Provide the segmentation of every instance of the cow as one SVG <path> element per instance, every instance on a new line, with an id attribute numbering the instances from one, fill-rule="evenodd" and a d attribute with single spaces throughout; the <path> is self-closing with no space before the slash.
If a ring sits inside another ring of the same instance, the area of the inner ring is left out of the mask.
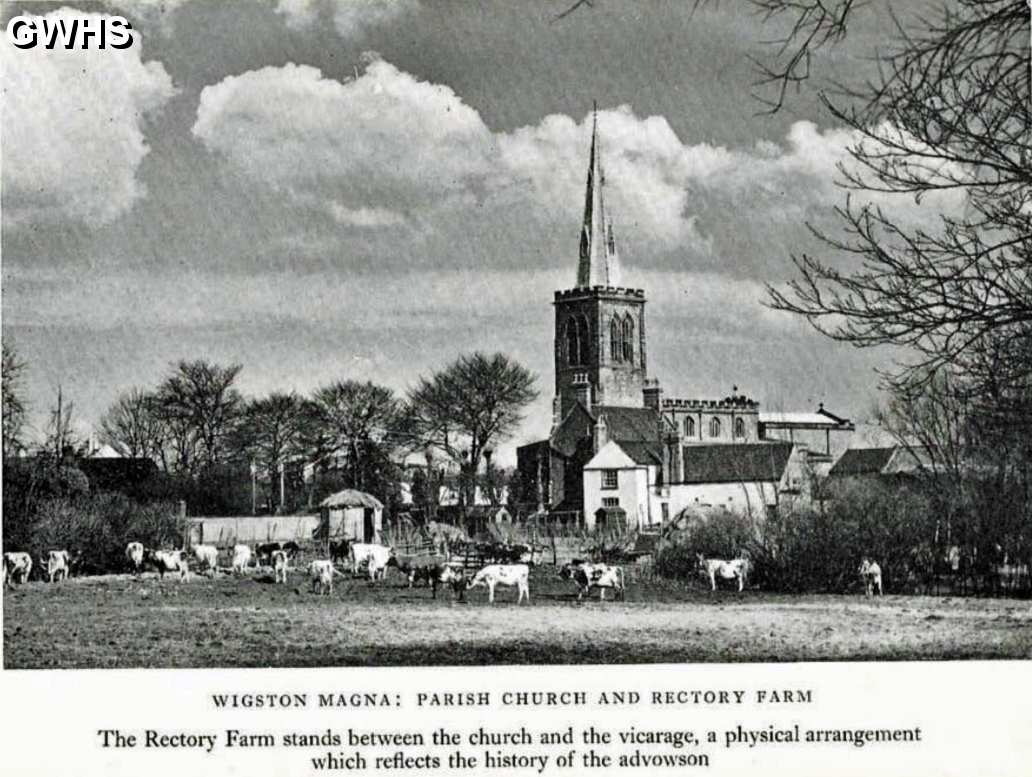
<path id="1" fill-rule="evenodd" d="M 129 542 L 126 548 L 125 554 L 128 561 L 135 575 L 139 575 L 143 565 L 144 555 L 144 547 L 141 542 Z"/>
<path id="2" fill-rule="evenodd" d="M 368 576 L 371 581 L 384 576 L 388 564 L 394 553 L 392 547 L 375 544 L 359 543 L 351 542 L 349 549 L 349 557 L 353 575 L 358 575 L 360 569 L 363 564 L 367 565 Z"/>
<path id="3" fill-rule="evenodd" d="M 308 572 L 311 582 L 311 589 L 313 593 L 318 589 L 318 594 L 332 594 L 333 590 L 333 579 L 335 575 L 339 576 L 343 576 L 333 565 L 332 560 L 312 560 L 308 567 Z"/>
<path id="4" fill-rule="evenodd" d="M 606 588 L 613 589 L 614 595 L 623 598 L 625 591 L 624 575 L 622 567 L 574 560 L 564 565 L 560 570 L 560 578 L 569 579 L 576 583 L 578 587 L 578 600 L 582 599 L 584 595 L 589 593 L 591 588 L 598 588 L 600 592 L 600 601 L 604 601 Z"/>
<path id="5" fill-rule="evenodd" d="M 476 574 L 466 585 L 467 590 L 483 585 L 488 588 L 490 604 L 494 602 L 494 592 L 497 585 L 517 586 L 518 591 L 517 605 L 526 597 L 529 602 L 529 566 L 525 564 L 504 565 L 494 564 L 483 567 Z"/>
<path id="6" fill-rule="evenodd" d="M 70 570 L 71 562 L 68 550 L 53 550 L 48 552 L 48 556 L 45 560 L 41 559 L 41 568 L 45 567 L 49 582 L 52 583 L 56 580 L 62 580 L 67 579 Z"/>
<path id="7" fill-rule="evenodd" d="M 350 544 L 350 540 L 346 539 L 338 541 L 331 541 L 329 544 L 329 553 L 331 561 L 343 564 L 349 558 Z"/>
<path id="8" fill-rule="evenodd" d="M 274 582 L 287 583 L 288 565 L 288 555 L 286 551 L 282 550 L 278 550 L 273 552 L 271 559 L 271 563 L 274 571 Z"/>
<path id="9" fill-rule="evenodd" d="M 143 564 L 155 567 L 162 579 L 166 573 L 173 574 L 178 573 L 180 582 L 188 579 L 189 571 L 186 550 L 175 550 L 167 551 L 146 549 L 144 553 Z"/>
<path id="10" fill-rule="evenodd" d="M 399 570 L 408 576 L 410 588 L 416 582 L 425 581 L 430 588 L 435 599 L 438 587 L 442 584 L 448 585 L 452 588 L 454 593 L 464 600 L 466 578 L 464 568 L 461 562 L 448 562 L 443 556 L 437 555 L 400 556 L 396 554 L 389 563 L 396 564 Z"/>
<path id="11" fill-rule="evenodd" d="M 722 580 L 737 580 L 737 592 L 743 592 L 748 570 L 748 561 L 744 558 L 738 558 L 731 560 L 707 559 L 700 552 L 697 557 L 699 571 L 709 579 L 711 586 L 711 591 L 715 591 L 717 587 L 716 582 L 718 578 Z"/>
<path id="12" fill-rule="evenodd" d="M 880 566 L 868 557 L 864 555 L 860 566 L 858 572 L 865 586 L 865 595 L 870 598 L 875 590 L 879 596 L 882 595 L 882 576 Z"/>
<path id="13" fill-rule="evenodd" d="M 253 555 L 258 565 L 273 565 L 272 555 L 277 551 L 282 550 L 287 553 L 288 560 L 295 558 L 300 551 L 300 546 L 294 541 L 280 542 L 276 541 L 263 543 L 256 545 L 254 551 Z"/>
<path id="14" fill-rule="evenodd" d="M 4 582 L 5 586 L 10 586 L 15 583 L 24 583 L 28 581 L 32 568 L 33 564 L 31 556 L 27 553 L 23 552 L 10 552 L 3 554 L 3 568 Z"/>
<path id="15" fill-rule="evenodd" d="M 217 571 L 218 549 L 212 545 L 199 544 L 193 547 L 194 557 L 203 570 L 209 571 L 214 578 Z"/>
<path id="16" fill-rule="evenodd" d="M 387 566 L 394 566 L 407 577 L 410 589 L 416 581 L 426 581 L 429 585 L 437 572 L 438 568 L 442 566 L 447 560 L 444 556 L 427 554 L 403 554 L 393 553 L 387 562 Z"/>
<path id="17" fill-rule="evenodd" d="M 234 546 L 232 555 L 231 568 L 234 573 L 244 574 L 252 559 L 252 550 L 248 545 L 242 544 L 238 544 Z"/>

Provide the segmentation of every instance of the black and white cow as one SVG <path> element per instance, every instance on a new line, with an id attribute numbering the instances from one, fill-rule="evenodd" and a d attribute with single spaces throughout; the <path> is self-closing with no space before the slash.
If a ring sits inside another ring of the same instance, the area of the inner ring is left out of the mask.
<path id="1" fill-rule="evenodd" d="M 154 566 L 163 580 L 166 573 L 171 574 L 178 574 L 181 582 L 188 579 L 189 573 L 187 554 L 185 550 L 174 550 L 168 551 L 147 549 L 144 551 L 143 566 Z"/>
<path id="2" fill-rule="evenodd" d="M 31 556 L 27 553 L 23 552 L 9 552 L 3 554 L 3 570 L 4 586 L 10 586 L 16 583 L 24 583 L 28 581 L 32 568 L 33 564 Z"/>
<path id="3" fill-rule="evenodd" d="M 623 597 L 625 593 L 624 573 L 621 567 L 575 560 L 563 565 L 560 570 L 560 578 L 572 580 L 578 587 L 578 601 L 593 588 L 598 588 L 600 592 L 600 601 L 605 601 L 605 589 L 612 589 L 615 596 Z"/>
<path id="4" fill-rule="evenodd" d="M 858 572 L 865 586 L 865 595 L 870 598 L 874 592 L 881 597 L 882 594 L 882 576 L 880 565 L 876 562 L 865 556 L 863 558 Z"/>

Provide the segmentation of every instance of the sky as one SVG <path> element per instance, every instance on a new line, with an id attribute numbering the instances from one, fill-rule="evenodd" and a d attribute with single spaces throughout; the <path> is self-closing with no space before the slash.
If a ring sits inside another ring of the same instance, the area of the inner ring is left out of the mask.
<path id="1" fill-rule="evenodd" d="M 505 352 L 537 373 L 540 396 L 499 456 L 514 461 L 513 446 L 548 434 L 552 393 L 552 292 L 574 285 L 593 103 L 597 103 L 610 210 L 620 248 L 624 284 L 645 289 L 650 375 L 661 380 L 667 396 L 719 398 L 736 387 L 771 410 L 813 410 L 819 402 L 840 415 L 863 420 L 878 400 L 876 371 L 896 356 L 830 342 L 796 318 L 765 307 L 765 286 L 793 278 L 792 254 L 810 253 L 836 261 L 806 227 L 837 230 L 834 209 L 846 196 L 836 183 L 854 137 L 832 121 L 817 96 L 823 84 L 872 72 L 872 55 L 886 44 L 890 22 L 886 14 L 859 15 L 844 44 L 814 62 L 816 77 L 774 115 L 761 114 L 753 59 L 769 59 L 782 24 L 765 23 L 742 2 L 600 0 L 557 22 L 565 0 L 466 2 L 442 0 L 107 0 L 103 2 L 5 4 L 4 23 L 15 13 L 123 15 L 132 22 L 137 40 L 129 50 L 16 50 L 3 38 L 2 329 L 29 367 L 25 382 L 33 429 L 40 433 L 58 385 L 74 403 L 79 430 L 87 434 L 122 390 L 156 385 L 179 358 L 243 364 L 239 386 L 248 397 L 285 389 L 305 393 L 337 379 L 373 380 L 403 393 L 418 379 L 470 350 Z M 888 202 L 906 218 L 933 220 L 951 202 Z"/>

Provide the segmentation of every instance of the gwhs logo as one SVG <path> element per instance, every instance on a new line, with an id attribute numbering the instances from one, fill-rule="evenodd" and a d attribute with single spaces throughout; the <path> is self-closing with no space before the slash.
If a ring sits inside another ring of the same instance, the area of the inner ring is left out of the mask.
<path id="1" fill-rule="evenodd" d="M 47 49 L 127 49 L 133 45 L 134 39 L 131 23 L 121 16 L 87 16 L 76 18 L 61 18 L 21 15 L 13 18 L 7 23 L 6 33 L 11 44 L 20 49 L 30 49 L 41 46 Z"/>

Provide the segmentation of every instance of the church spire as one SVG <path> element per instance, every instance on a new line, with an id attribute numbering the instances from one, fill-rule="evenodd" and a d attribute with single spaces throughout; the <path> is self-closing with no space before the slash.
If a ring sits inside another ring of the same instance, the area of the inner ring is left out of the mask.
<path id="1" fill-rule="evenodd" d="M 584 217 L 581 235 L 577 282 L 578 287 L 602 286 L 613 287 L 620 285 L 619 264 L 612 224 L 605 213 L 604 194 L 605 178 L 602 165 L 600 144 L 597 131 L 597 103 L 593 109 L 591 148 L 587 181 Z"/>

